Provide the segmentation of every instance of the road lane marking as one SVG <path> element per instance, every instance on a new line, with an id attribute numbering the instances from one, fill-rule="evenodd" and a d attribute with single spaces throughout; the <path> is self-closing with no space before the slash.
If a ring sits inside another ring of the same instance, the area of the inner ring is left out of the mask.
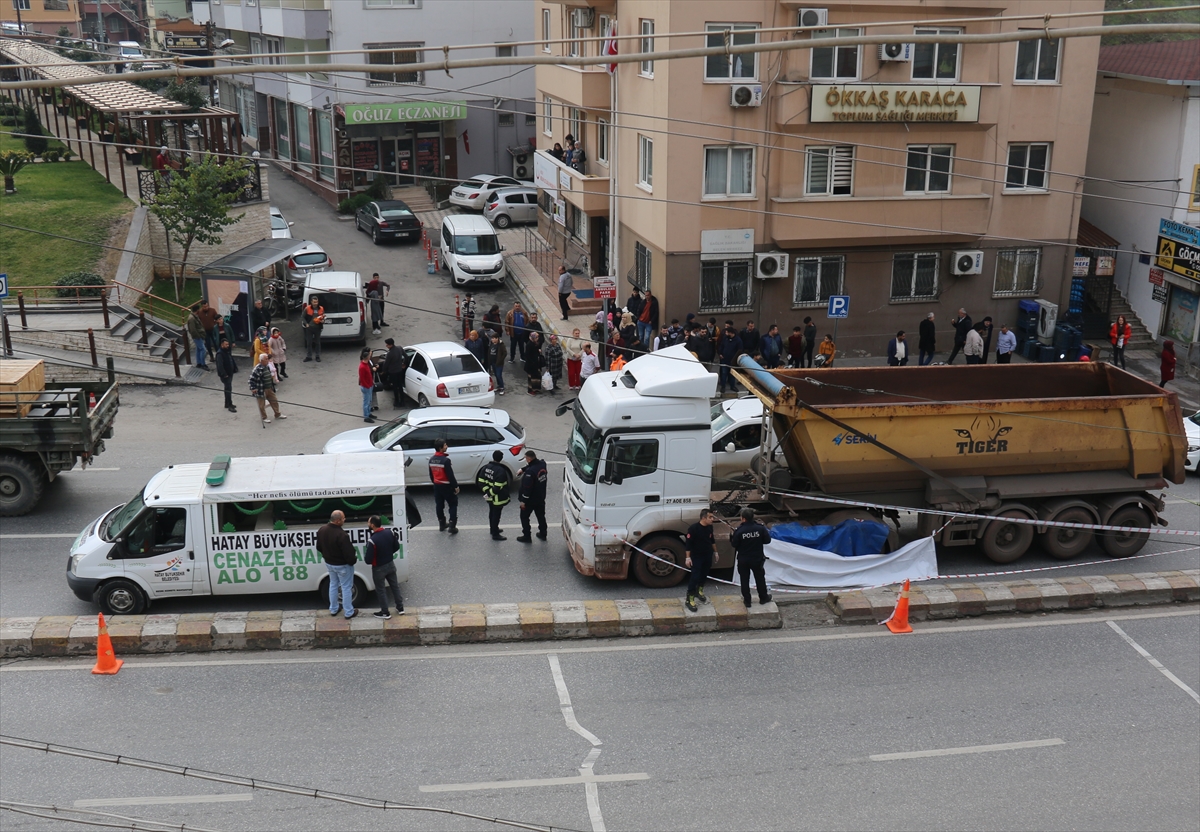
<path id="1" fill-rule="evenodd" d="M 1192 697 L 1196 702 L 1200 704 L 1200 695 L 1177 677 L 1134 640 L 1112 620 L 1108 620 L 1107 624 L 1116 632 L 1132 647 L 1155 668 L 1173 683 Z"/>
<path id="2" fill-rule="evenodd" d="M 548 659 L 560 703 L 560 707 L 565 721 L 568 728 L 587 740 L 594 746 L 598 746 L 602 744 L 601 740 L 580 725 L 575 716 L 569 693 L 561 669 L 558 656 L 554 654 L 549 654 Z"/>
<path id="3" fill-rule="evenodd" d="M 874 761 L 886 761 L 970 754 L 1064 745 L 1065 741 L 1060 738 L 984 745 L 881 754 L 870 755 L 869 760 Z"/>
<path id="4" fill-rule="evenodd" d="M 168 668 L 411 661 L 542 656 L 553 654 L 577 654 L 741 647 L 892 637 L 890 632 L 873 629 L 799 636 L 732 636 L 722 639 L 688 640 L 628 644 L 624 643 L 574 647 L 552 646 L 540 648 L 513 649 L 507 644 L 497 645 L 495 650 L 440 651 L 436 648 L 423 646 L 409 652 L 396 652 L 399 648 L 386 648 L 386 652 L 370 655 L 345 655 L 340 652 L 327 657 L 311 656 L 304 657 L 227 659 L 219 658 L 176 660 L 126 659 L 123 668 Z M 1167 612 L 1120 615 L 1072 615 L 1064 618 L 948 626 L 928 625 L 915 632 L 919 637 L 970 632 L 1094 624 L 1110 620 L 1118 621 L 1200 616 L 1200 610 L 1172 610 Z M 0 668 L 0 673 L 31 672 L 90 671 L 95 661 L 56 660 L 52 663 L 35 663 L 43 659 L 14 658 Z"/>
<path id="5" fill-rule="evenodd" d="M 585 784 L 590 783 L 643 781 L 651 779 L 648 773 L 632 773 L 634 774 L 581 775 L 565 777 L 471 783 L 448 784 L 419 786 L 420 792 L 444 792 L 485 790 Z"/>
<path id="6" fill-rule="evenodd" d="M 85 468 L 68 470 L 60 473 L 67 474 L 74 473 L 97 472 L 109 472 L 120 471 L 121 467 L 87 467 Z"/>
<path id="7" fill-rule="evenodd" d="M 231 793 L 233 794 L 130 797 L 83 800 L 76 800 L 73 805 L 77 808 L 90 808 L 143 805 L 163 805 L 205 803 L 248 802 L 253 800 L 253 795 L 249 793 Z"/>
<path id="8" fill-rule="evenodd" d="M 598 797 L 598 788 L 594 779 L 594 765 L 602 750 L 598 748 L 593 748 L 589 753 L 580 767 L 580 774 L 585 777 L 585 793 L 589 816 L 594 832 L 606 832 L 606 826 L 600 809 Z"/>

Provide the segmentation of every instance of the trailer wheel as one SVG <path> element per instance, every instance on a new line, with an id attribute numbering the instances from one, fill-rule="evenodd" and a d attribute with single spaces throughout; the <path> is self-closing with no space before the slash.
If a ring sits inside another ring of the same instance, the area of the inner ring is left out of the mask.
<path id="1" fill-rule="evenodd" d="M 1034 526 L 1029 524 L 1008 522 L 1006 518 L 1031 519 L 1022 511 L 1010 510 L 999 514 L 987 524 L 980 539 L 985 555 L 995 563 L 1006 564 L 1017 560 L 1026 552 L 1032 542 L 1034 534 Z"/>
<path id="2" fill-rule="evenodd" d="M 1147 528 L 1147 532 L 1105 532 L 1101 534 L 1100 543 L 1105 552 L 1113 558 L 1122 558 L 1132 556 L 1142 549 L 1149 538 L 1149 529 L 1153 526 L 1152 518 L 1147 510 L 1140 505 L 1132 504 L 1120 508 L 1108 518 L 1105 525 Z"/>
<path id="3" fill-rule="evenodd" d="M 822 520 L 822 525 L 835 526 L 848 519 L 883 523 L 888 529 L 888 534 L 883 554 L 895 551 L 900 547 L 898 533 L 894 527 L 867 511 L 860 509 L 847 509 L 833 512 Z"/>
<path id="4" fill-rule="evenodd" d="M 41 498 L 46 483 L 44 475 L 28 460 L 18 455 L 4 453 L 0 458 L 0 516 L 20 516 L 28 513 Z"/>
<path id="5" fill-rule="evenodd" d="M 633 570 L 635 578 L 644 586 L 652 588 L 665 588 L 674 586 L 682 582 L 687 573 L 682 568 L 686 555 L 682 542 L 673 537 L 658 537 L 641 546 L 645 549 L 668 563 L 652 559 L 641 553 L 635 553 L 633 561 Z"/>
<path id="6" fill-rule="evenodd" d="M 1040 547 L 1050 556 L 1062 560 L 1074 559 L 1083 553 L 1093 540 L 1094 534 L 1093 529 L 1077 529 L 1050 527 L 1039 536 Z M 1077 506 L 1068 508 L 1054 515 L 1051 519 L 1055 522 L 1090 524 L 1095 522 L 1094 516 L 1086 509 Z"/>
<path id="7" fill-rule="evenodd" d="M 96 590 L 93 601 L 100 607 L 102 611 L 111 615 L 136 615 L 142 613 L 147 605 L 147 601 L 141 589 L 133 582 L 123 579 L 117 579 L 105 583 Z"/>

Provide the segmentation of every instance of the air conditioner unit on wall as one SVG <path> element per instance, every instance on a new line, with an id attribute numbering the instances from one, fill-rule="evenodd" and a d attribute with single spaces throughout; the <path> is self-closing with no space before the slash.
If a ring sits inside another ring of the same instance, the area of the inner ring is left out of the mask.
<path id="1" fill-rule="evenodd" d="M 803 27 L 823 27 L 828 25 L 828 13 L 827 9 L 821 8 L 800 8 L 798 14 L 798 26 Z"/>
<path id="2" fill-rule="evenodd" d="M 594 26 L 596 13 L 594 8 L 588 7 L 579 7 L 571 9 L 571 14 L 572 24 L 576 27 L 582 29 L 590 29 Z"/>
<path id="3" fill-rule="evenodd" d="M 982 274 L 984 251 L 973 250 L 971 251 L 957 251 L 953 252 L 952 274 L 959 276 Z"/>
<path id="4" fill-rule="evenodd" d="M 513 160 L 513 177 L 522 180 L 531 180 L 532 162 L 530 156 L 530 151 L 527 147 L 521 146 L 508 148 Z"/>
<path id="5" fill-rule="evenodd" d="M 882 62 L 911 62 L 914 44 L 908 43 L 898 43 L 885 43 L 879 45 L 879 60 Z"/>
<path id="6" fill-rule="evenodd" d="M 1053 343 L 1057 323 L 1058 305 L 1040 298 L 1035 300 L 1039 307 L 1037 336 L 1039 341 L 1048 344 Z"/>
<path id="7" fill-rule="evenodd" d="M 788 265 L 788 255 L 780 252 L 755 254 L 756 265 L 755 276 L 760 279 L 774 279 L 786 276 Z"/>
<path id="8" fill-rule="evenodd" d="M 762 100 L 762 85 L 736 85 L 731 88 L 731 107 L 737 108 L 744 107 L 757 107 L 761 106 Z"/>

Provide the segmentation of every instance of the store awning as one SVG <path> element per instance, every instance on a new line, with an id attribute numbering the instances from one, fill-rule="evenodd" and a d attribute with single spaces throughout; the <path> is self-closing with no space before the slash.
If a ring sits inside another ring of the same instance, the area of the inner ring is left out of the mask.
<path id="1" fill-rule="evenodd" d="M 216 275 L 221 274 L 247 276 L 252 276 L 271 266 L 276 262 L 290 256 L 304 247 L 308 241 L 289 239 L 276 239 L 272 238 L 259 241 L 196 269 L 201 275 Z"/>

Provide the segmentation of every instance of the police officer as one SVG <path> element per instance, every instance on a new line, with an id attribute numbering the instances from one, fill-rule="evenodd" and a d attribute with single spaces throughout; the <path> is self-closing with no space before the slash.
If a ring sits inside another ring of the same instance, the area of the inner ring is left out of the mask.
<path id="1" fill-rule="evenodd" d="M 489 506 L 489 521 L 492 539 L 498 541 L 508 540 L 500 531 L 500 521 L 503 509 L 510 501 L 510 490 L 512 483 L 511 473 L 503 463 L 503 451 L 497 450 L 492 453 L 492 461 L 483 467 L 477 475 L 477 484 L 481 486 L 485 500 Z"/>
<path id="2" fill-rule="evenodd" d="M 767 590 L 764 565 L 766 559 L 763 547 L 772 540 L 770 534 L 766 527 L 756 522 L 754 510 L 750 508 L 744 508 L 740 513 L 741 523 L 730 535 L 730 542 L 736 553 L 738 570 L 740 575 L 743 600 L 747 609 L 751 606 L 750 583 L 750 574 L 754 575 L 760 603 L 765 604 L 771 601 L 772 597 Z"/>
<path id="3" fill-rule="evenodd" d="M 526 465 L 520 472 L 521 479 L 518 498 L 520 505 L 520 516 L 522 527 L 522 534 L 516 540 L 525 543 L 532 543 L 530 516 L 536 514 L 539 527 L 537 537 L 543 541 L 547 539 L 547 526 L 545 514 L 548 472 L 545 461 L 539 460 L 532 449 L 525 452 Z"/>
<path id="4" fill-rule="evenodd" d="M 452 462 L 447 453 L 448 443 L 445 439 L 439 439 L 435 444 L 435 453 L 428 462 L 430 477 L 434 490 L 436 515 L 439 521 L 439 531 L 447 531 L 451 534 L 457 534 L 457 512 L 459 487 L 452 466 Z M 449 504 L 449 522 L 447 523 L 444 507 Z"/>
<path id="5" fill-rule="evenodd" d="M 689 527 L 686 536 L 686 551 L 685 566 L 691 570 L 685 603 L 686 607 L 693 612 L 697 611 L 697 601 L 708 602 L 703 586 L 712 565 L 715 546 L 714 535 L 712 529 L 713 519 L 712 512 L 708 509 L 702 509 L 698 522 Z"/>

